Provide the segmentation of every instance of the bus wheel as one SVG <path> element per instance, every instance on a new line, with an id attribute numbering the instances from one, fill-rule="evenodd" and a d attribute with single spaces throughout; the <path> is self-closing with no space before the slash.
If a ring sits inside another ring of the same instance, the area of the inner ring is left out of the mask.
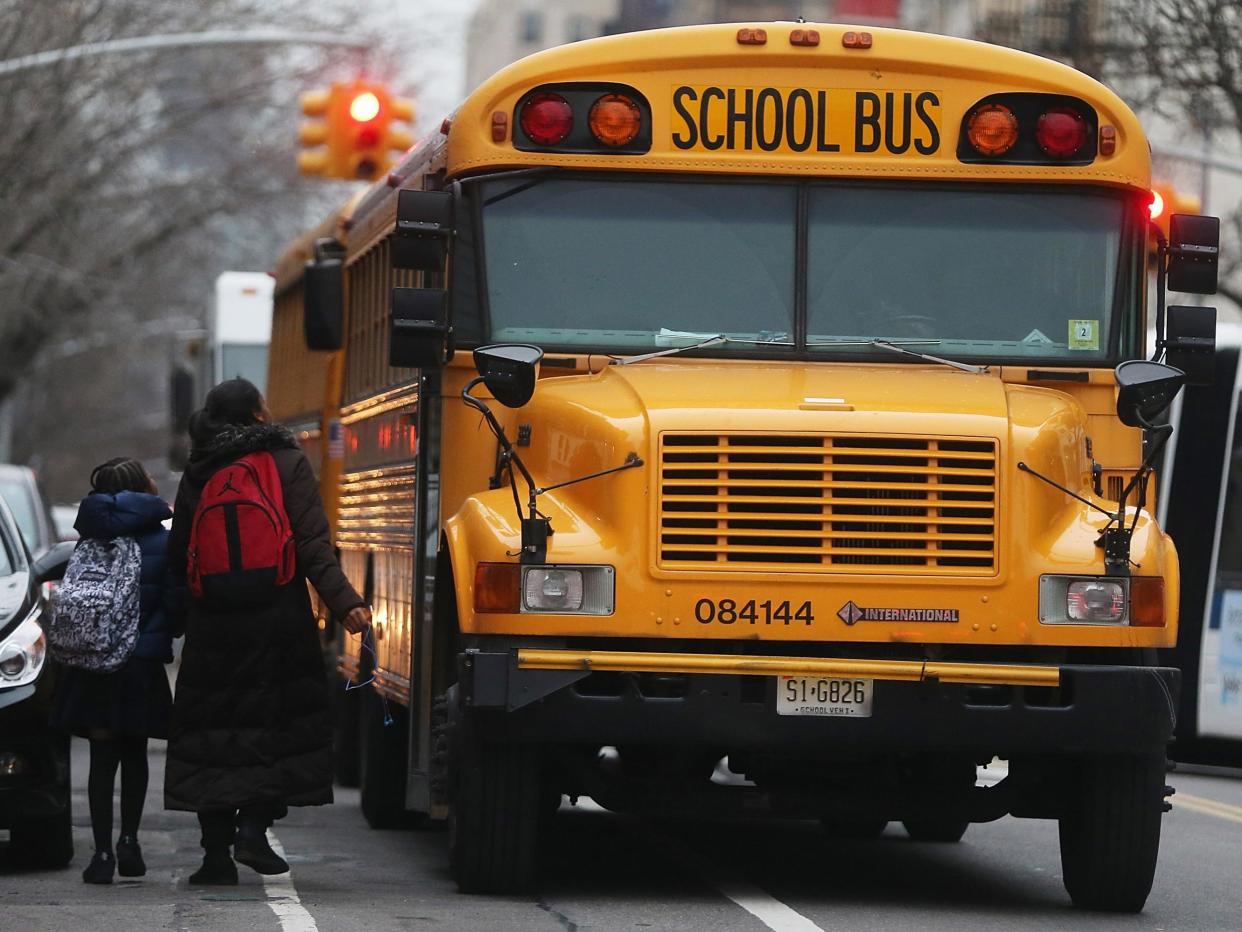
<path id="1" fill-rule="evenodd" d="M 361 700 L 359 781 L 361 811 L 372 829 L 384 829 L 404 826 L 407 821 L 405 807 L 406 769 L 406 710 L 392 702 L 386 704 L 392 722 L 386 725 L 384 705 L 378 692 L 368 688 Z"/>
<path id="2" fill-rule="evenodd" d="M 931 816 L 907 820 L 903 820 L 902 824 L 910 838 L 915 841 L 925 842 L 952 843 L 960 841 L 969 825 L 968 821 Z"/>
<path id="3" fill-rule="evenodd" d="M 884 831 L 888 824 L 887 820 L 879 818 L 871 819 L 849 819 L 833 817 L 825 817 L 820 820 L 821 827 L 825 834 L 833 838 L 859 840 L 878 838 Z"/>
<path id="4" fill-rule="evenodd" d="M 1083 762 L 1079 777 L 1070 783 L 1066 809 L 1059 822 L 1061 858 L 1065 887 L 1076 907 L 1121 912 L 1140 912 L 1151 889 L 1158 854 L 1163 806 L 1163 783 L 1166 770 L 1164 754 L 1136 756 L 1120 755 L 1089 758 Z"/>
<path id="5" fill-rule="evenodd" d="M 458 727 L 453 735 L 448 836 L 451 871 L 461 893 L 511 894 L 527 889 L 534 879 L 540 806 L 538 752 L 530 746 L 487 740 L 471 734 L 472 729 Z"/>

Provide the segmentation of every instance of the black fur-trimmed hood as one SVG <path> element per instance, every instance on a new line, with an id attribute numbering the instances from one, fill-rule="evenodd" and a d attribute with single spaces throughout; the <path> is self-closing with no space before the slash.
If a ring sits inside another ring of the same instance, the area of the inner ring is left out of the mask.
<path id="1" fill-rule="evenodd" d="M 247 426 L 229 426 L 214 435 L 205 443 L 196 445 L 190 455 L 190 463 L 187 471 L 201 474 L 210 472 L 247 454 L 262 451 L 272 452 L 281 449 L 298 449 L 297 440 L 287 428 L 278 424 L 261 423 Z"/>

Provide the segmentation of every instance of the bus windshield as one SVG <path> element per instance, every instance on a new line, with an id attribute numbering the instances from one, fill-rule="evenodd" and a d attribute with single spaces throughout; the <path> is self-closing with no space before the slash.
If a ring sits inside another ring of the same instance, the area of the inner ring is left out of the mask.
<path id="1" fill-rule="evenodd" d="M 485 181 L 481 192 L 490 340 L 532 342 L 551 348 L 682 348 L 719 334 L 729 338 L 699 352 L 718 354 L 859 354 L 892 361 L 893 355 L 868 341 L 891 340 L 937 355 L 988 358 L 1023 357 L 1089 363 L 1116 355 L 1113 344 L 1126 203 L 1120 196 L 1082 191 L 775 182 L 771 183 L 564 178 Z M 805 198 L 806 209 L 799 223 L 799 198 Z"/>

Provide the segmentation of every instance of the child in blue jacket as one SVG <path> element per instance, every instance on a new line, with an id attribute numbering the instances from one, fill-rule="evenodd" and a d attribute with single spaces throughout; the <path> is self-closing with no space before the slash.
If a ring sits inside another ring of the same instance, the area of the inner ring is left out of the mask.
<path id="1" fill-rule="evenodd" d="M 96 468 L 90 477 L 92 492 L 82 501 L 74 527 L 83 539 L 135 538 L 141 551 L 139 636 L 133 653 L 121 669 L 111 673 L 96 673 L 74 668 L 63 669 L 52 718 L 54 725 L 90 741 L 88 797 L 96 853 L 82 875 L 85 883 L 110 884 L 117 869 L 125 878 L 146 874 L 137 835 L 148 785 L 147 738 L 167 738 L 172 695 L 164 665 L 172 661 L 173 617 L 179 617 L 179 595 L 168 583 L 166 551 L 168 532 L 161 523 L 173 513 L 167 503 L 157 495 L 154 483 L 138 460 L 118 457 Z M 114 852 L 112 844 L 113 800 L 117 768 L 121 771 L 121 832 Z"/>

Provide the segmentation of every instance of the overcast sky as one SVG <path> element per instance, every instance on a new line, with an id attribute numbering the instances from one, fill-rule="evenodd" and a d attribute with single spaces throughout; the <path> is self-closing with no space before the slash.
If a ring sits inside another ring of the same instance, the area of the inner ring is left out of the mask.
<path id="1" fill-rule="evenodd" d="M 464 49 L 466 23 L 478 0 L 369 0 L 372 18 L 388 33 L 395 29 L 409 32 L 411 53 L 401 65 L 397 91 L 406 93 L 416 100 L 418 136 L 432 129 L 460 103 L 464 94 Z"/>

